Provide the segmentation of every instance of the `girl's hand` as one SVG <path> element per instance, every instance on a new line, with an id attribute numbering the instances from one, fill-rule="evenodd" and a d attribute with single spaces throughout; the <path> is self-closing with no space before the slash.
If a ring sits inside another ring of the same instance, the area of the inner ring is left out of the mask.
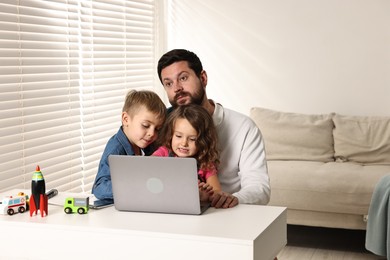
<path id="1" fill-rule="evenodd" d="M 200 201 L 209 201 L 212 196 L 214 192 L 213 191 L 213 187 L 210 185 L 206 183 L 202 182 L 198 182 L 199 193 L 200 197 Z"/>

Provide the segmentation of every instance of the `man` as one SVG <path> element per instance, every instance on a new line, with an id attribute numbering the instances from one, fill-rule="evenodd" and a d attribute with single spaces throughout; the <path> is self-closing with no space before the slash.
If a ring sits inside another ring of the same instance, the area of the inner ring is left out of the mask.
<path id="1" fill-rule="evenodd" d="M 249 117 L 234 111 L 225 108 L 221 105 L 208 98 L 206 94 L 207 78 L 207 74 L 203 67 L 201 62 L 195 53 L 181 49 L 175 49 L 164 54 L 160 59 L 158 65 L 158 73 L 160 80 L 163 85 L 169 100 L 173 108 L 177 106 L 193 103 L 203 106 L 212 116 L 218 133 L 218 140 L 220 151 L 220 163 L 218 171 L 218 175 L 222 188 L 223 192 L 215 193 L 212 200 L 211 205 L 217 208 L 224 208 L 233 207 L 239 203 L 256 204 L 267 204 L 269 201 L 270 191 L 270 187 L 265 155 L 264 144 L 260 131 L 255 124 Z"/>

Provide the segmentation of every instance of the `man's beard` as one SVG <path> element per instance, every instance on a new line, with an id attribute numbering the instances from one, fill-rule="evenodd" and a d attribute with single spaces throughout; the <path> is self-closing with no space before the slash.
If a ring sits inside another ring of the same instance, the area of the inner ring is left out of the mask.
<path id="1" fill-rule="evenodd" d="M 203 100 L 205 95 L 205 91 L 203 87 L 201 87 L 200 86 L 199 91 L 195 92 L 194 95 L 191 95 L 190 93 L 183 91 L 179 93 L 178 93 L 174 96 L 173 100 L 169 100 L 171 104 L 174 108 L 182 104 L 178 104 L 177 100 L 179 96 L 184 97 L 189 97 L 189 102 L 185 103 L 188 104 L 193 104 L 202 105 Z"/>

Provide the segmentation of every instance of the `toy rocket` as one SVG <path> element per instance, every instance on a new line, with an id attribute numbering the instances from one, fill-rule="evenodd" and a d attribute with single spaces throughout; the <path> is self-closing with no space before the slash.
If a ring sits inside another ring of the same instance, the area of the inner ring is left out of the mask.
<path id="1" fill-rule="evenodd" d="M 44 212 L 47 216 L 48 214 L 48 199 L 46 194 L 45 193 L 45 182 L 41 171 L 39 166 L 37 166 L 35 172 L 33 173 L 32 180 L 31 188 L 32 194 L 29 201 L 30 215 L 31 217 L 33 213 L 37 214 L 39 209 L 42 218 L 43 216 L 44 218 Z"/>

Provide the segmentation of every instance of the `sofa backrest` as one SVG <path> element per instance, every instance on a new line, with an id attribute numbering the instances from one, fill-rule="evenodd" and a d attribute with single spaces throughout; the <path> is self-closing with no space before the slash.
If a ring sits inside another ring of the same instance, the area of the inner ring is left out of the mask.
<path id="1" fill-rule="evenodd" d="M 390 117 L 378 117 L 348 116 L 340 115 L 335 113 L 316 115 L 283 112 L 259 107 L 253 107 L 250 111 L 250 116 L 259 128 L 264 138 L 267 160 L 301 160 L 327 162 L 336 160 L 342 162 L 349 161 L 364 164 L 390 164 Z"/>
<path id="2" fill-rule="evenodd" d="M 334 126 L 332 119 L 332 115 L 309 115 L 294 113 L 288 113 L 257 107 L 250 109 L 250 116 L 254 121 L 262 133 L 264 138 L 267 160 L 295 160 L 318 161 L 327 162 L 334 161 L 334 154 L 333 135 L 332 133 Z"/>
<path id="3" fill-rule="evenodd" d="M 341 161 L 350 161 L 367 164 L 390 164 L 390 117 L 374 117 L 352 116 L 346 116 L 335 114 L 333 119 L 335 126 L 334 133 L 335 159 Z"/>

